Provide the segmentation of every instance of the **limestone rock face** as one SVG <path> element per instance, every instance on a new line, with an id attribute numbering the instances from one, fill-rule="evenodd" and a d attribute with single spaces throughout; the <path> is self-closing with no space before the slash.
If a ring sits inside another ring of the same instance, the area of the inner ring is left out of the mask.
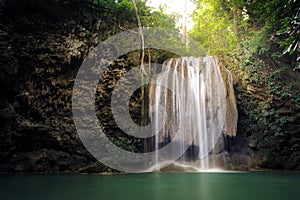
<path id="1" fill-rule="evenodd" d="M 231 72 L 227 69 L 224 66 L 220 65 L 220 68 L 224 82 L 226 89 L 226 115 L 224 129 L 224 134 L 228 136 L 236 136 L 237 131 L 237 127 L 238 115 L 237 106 L 234 88 L 233 85 L 233 78 Z"/>

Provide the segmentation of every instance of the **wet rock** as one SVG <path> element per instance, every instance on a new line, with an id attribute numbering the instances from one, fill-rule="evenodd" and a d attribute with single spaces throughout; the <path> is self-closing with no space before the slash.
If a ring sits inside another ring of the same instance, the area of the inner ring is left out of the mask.
<path id="1" fill-rule="evenodd" d="M 291 170 L 295 170 L 293 169 L 297 170 L 297 169 L 300 165 L 299 166 L 300 160 L 300 154 L 296 155 L 298 154 L 293 154 L 288 160 L 288 162 L 284 163 L 285 169 Z M 299 169 L 298 170 L 299 172 Z"/>
<path id="2" fill-rule="evenodd" d="M 9 120 L 13 118 L 14 118 L 15 112 L 14 108 L 10 105 L 8 107 L 0 110 L 0 119 L 5 120 Z"/>
<path id="3" fill-rule="evenodd" d="M 198 169 L 197 168 L 190 165 L 181 165 L 174 163 L 175 164 L 171 164 L 159 170 L 161 172 L 191 172 L 198 171 Z"/>
<path id="4" fill-rule="evenodd" d="M 45 152 L 29 152 L 27 153 L 23 153 L 15 154 L 11 160 L 10 163 L 12 164 L 12 168 L 11 170 L 15 172 L 27 172 L 34 171 L 34 168 L 38 161 L 39 161 L 45 158 L 46 156 Z"/>
<path id="5" fill-rule="evenodd" d="M 246 165 L 248 169 L 254 169 L 258 167 L 258 158 L 252 156 L 248 154 L 233 153 L 231 156 L 231 164 L 237 169 L 241 168 L 245 168 Z"/>
<path id="6" fill-rule="evenodd" d="M 80 173 L 100 173 L 106 171 L 106 172 L 108 171 L 112 171 L 110 170 L 109 169 L 109 168 L 103 164 L 97 161 L 98 162 L 94 162 L 90 164 L 88 164 L 88 165 L 81 168 L 79 170 Z"/>
<path id="7" fill-rule="evenodd" d="M 241 171 L 249 171 L 249 166 L 245 165 L 236 165 L 238 166 L 234 166 L 234 170 Z"/>
<path id="8" fill-rule="evenodd" d="M 230 154 L 226 151 L 223 152 L 216 155 L 215 156 L 216 163 L 215 164 L 219 167 L 226 169 L 230 168 L 228 166 L 231 162 Z"/>
<path id="9" fill-rule="evenodd" d="M 225 143 L 224 139 L 225 140 L 224 136 L 221 136 L 218 140 L 218 141 L 215 145 L 213 149 L 213 152 L 211 153 L 218 154 L 219 154 L 225 150 Z"/>
<path id="10" fill-rule="evenodd" d="M 72 171 L 74 172 L 79 171 L 80 168 L 87 165 L 87 159 L 83 156 L 72 156 L 67 153 L 60 151 L 48 150 L 44 149 L 46 150 L 41 150 L 37 151 L 22 153 L 15 154 L 10 161 L 11 165 L 10 166 L 10 171 L 19 172 L 47 172 L 68 171 Z"/>
<path id="11" fill-rule="evenodd" d="M 256 138 L 252 136 L 253 137 L 249 137 L 248 140 L 248 146 L 251 148 L 255 148 L 256 147 L 258 142 L 257 138 Z"/>

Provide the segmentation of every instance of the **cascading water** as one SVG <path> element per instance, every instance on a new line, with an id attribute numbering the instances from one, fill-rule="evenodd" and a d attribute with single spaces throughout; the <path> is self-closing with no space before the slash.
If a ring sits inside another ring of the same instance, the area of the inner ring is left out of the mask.
<path id="1" fill-rule="evenodd" d="M 164 62 L 161 73 L 159 73 L 151 84 L 149 93 L 151 118 L 153 131 L 157 134 L 155 138 L 154 147 L 156 151 L 156 157 L 155 162 L 158 167 L 162 161 L 160 157 L 166 159 L 166 155 L 161 155 L 159 149 L 171 142 L 178 144 L 182 156 L 177 161 L 178 164 L 191 165 L 201 170 L 205 170 L 214 167 L 214 161 L 210 158 L 209 153 L 213 151 L 216 143 L 222 138 L 222 134 L 235 135 L 237 116 L 235 98 L 233 98 L 233 102 L 228 102 L 228 94 L 234 94 L 233 91 L 231 76 L 228 70 L 224 73 L 227 77 L 225 82 L 218 64 L 217 56 L 209 56 L 207 57 L 189 57 L 173 58 Z M 229 106 L 231 111 L 226 110 Z M 225 118 L 231 117 L 230 121 Z M 224 131 L 232 131 L 227 133 Z"/>

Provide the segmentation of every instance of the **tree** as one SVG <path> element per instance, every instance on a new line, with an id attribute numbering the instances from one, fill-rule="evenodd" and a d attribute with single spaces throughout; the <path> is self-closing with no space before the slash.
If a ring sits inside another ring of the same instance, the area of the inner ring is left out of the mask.
<path id="1" fill-rule="evenodd" d="M 206 50 L 210 54 L 218 54 L 233 50 L 236 46 L 237 38 L 235 30 L 236 28 L 233 22 L 233 18 L 229 15 L 230 11 L 226 6 L 222 4 L 222 1 L 218 0 L 214 1 L 202 0 L 198 0 L 198 5 L 195 11 L 192 16 L 195 23 L 193 30 L 189 34 L 192 38 L 200 42 L 200 43 Z"/>

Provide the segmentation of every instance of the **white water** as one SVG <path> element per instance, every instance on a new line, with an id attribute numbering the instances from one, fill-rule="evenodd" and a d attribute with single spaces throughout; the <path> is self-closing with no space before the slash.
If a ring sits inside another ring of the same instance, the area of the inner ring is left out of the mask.
<path id="1" fill-rule="evenodd" d="M 178 159 L 177 164 L 195 167 L 200 170 L 206 170 L 214 168 L 214 161 L 209 158 L 208 154 L 213 150 L 215 145 L 220 137 L 224 128 L 226 113 L 226 88 L 218 64 L 217 58 L 212 56 L 199 58 L 188 57 L 174 58 L 167 61 L 163 64 L 162 72 L 156 76 L 155 81 L 150 88 L 150 111 L 152 114 L 150 117 L 153 125 L 153 129 L 157 134 L 155 138 L 155 146 L 156 154 L 155 165 L 158 166 L 164 162 L 159 157 L 166 159 L 166 155 L 160 155 L 159 149 L 170 141 L 178 144 L 182 157 Z M 195 148 L 189 151 L 194 159 L 191 161 L 190 155 L 184 153 L 191 145 Z M 169 156 L 172 157 L 172 151 Z"/>

